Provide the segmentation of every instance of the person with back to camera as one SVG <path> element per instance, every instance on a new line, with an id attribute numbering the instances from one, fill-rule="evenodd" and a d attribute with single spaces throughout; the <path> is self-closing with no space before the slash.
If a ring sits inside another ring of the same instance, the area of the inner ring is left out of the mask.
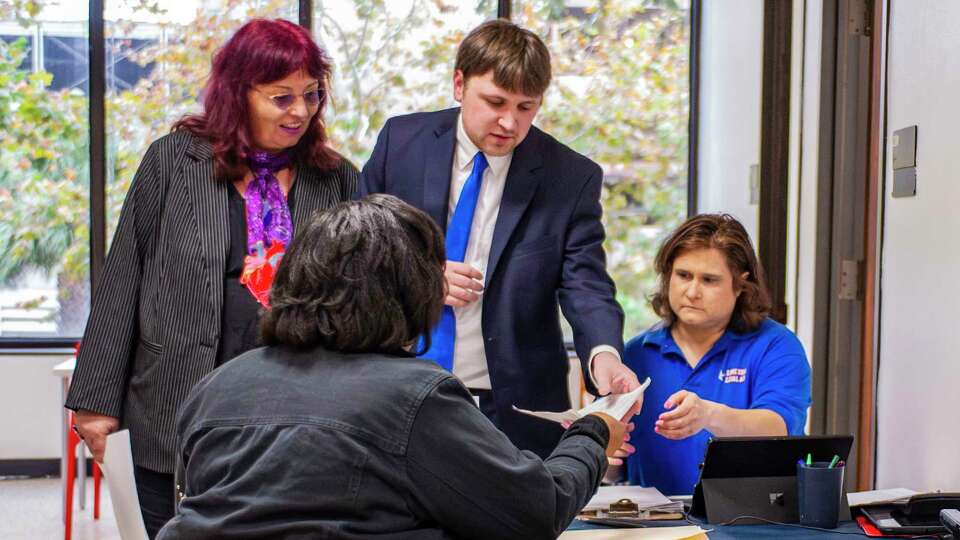
<path id="1" fill-rule="evenodd" d="M 417 341 L 440 317 L 445 296 L 443 239 L 440 229 L 426 214 L 389 195 L 375 195 L 321 211 L 294 242 L 281 264 L 271 292 L 271 308 L 263 320 L 262 333 L 267 346 L 246 353 L 202 379 L 185 402 L 177 428 L 185 491 L 177 514 L 160 533 L 159 538 L 372 538 L 398 539 L 479 538 L 553 538 L 560 534 L 595 492 L 611 456 L 624 438 L 626 425 L 604 414 L 589 415 L 572 424 L 552 454 L 544 459 L 514 446 L 480 411 L 462 382 L 438 365 L 415 358 Z"/>
<path id="2" fill-rule="evenodd" d="M 148 535 L 153 536 L 174 512 L 174 428 L 177 410 L 191 387 L 214 368 L 257 345 L 257 324 L 278 260 L 315 211 L 352 197 L 358 171 L 329 147 L 321 113 L 328 100 L 329 61 L 304 28 L 285 20 L 253 20 L 239 29 L 216 54 L 203 95 L 203 111 L 176 122 L 172 133 L 155 141 L 147 151 L 131 185 L 91 311 L 65 407 L 76 410 L 76 428 L 98 461 L 102 461 L 106 435 L 124 426 L 130 430 L 138 496 Z"/>
<path id="3" fill-rule="evenodd" d="M 732 215 L 706 214 L 692 217 L 666 238 L 654 260 L 660 286 L 652 298 L 652 306 L 663 322 L 629 341 L 625 350 L 625 362 L 642 378 L 649 376 L 654 383 L 645 391 L 646 408 L 637 416 L 632 436 L 637 452 L 625 460 L 630 483 L 656 487 L 665 494 L 692 494 L 709 436 L 748 436 L 803 435 L 811 396 L 810 368 L 800 340 L 787 328 L 769 318 L 770 301 L 762 268 L 745 229 Z"/>

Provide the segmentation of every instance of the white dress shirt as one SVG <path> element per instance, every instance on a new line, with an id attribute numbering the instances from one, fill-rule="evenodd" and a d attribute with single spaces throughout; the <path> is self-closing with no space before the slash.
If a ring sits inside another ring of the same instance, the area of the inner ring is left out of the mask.
<path id="1" fill-rule="evenodd" d="M 485 154 L 488 164 L 483 176 L 463 262 L 477 269 L 483 276 L 484 288 L 487 281 L 487 266 L 494 232 L 507 175 L 512 159 L 512 152 L 505 156 L 491 156 Z M 456 334 L 453 363 L 453 373 L 470 389 L 491 389 L 491 385 L 482 334 L 483 293 L 476 301 L 462 308 L 454 308 L 456 320 Z M 456 146 L 451 175 L 451 183 L 448 204 L 448 224 L 452 217 L 464 185 L 472 172 L 474 157 L 479 150 L 468 137 L 463 127 L 462 116 L 458 115 L 457 123 Z M 590 355 L 591 364 L 590 377 L 596 387 L 592 371 L 592 360 L 600 352 L 612 352 L 619 360 L 619 353 L 613 346 L 599 345 L 592 349 Z"/>
<path id="2" fill-rule="evenodd" d="M 486 272 L 493 235 L 507 175 L 512 158 L 511 153 L 505 156 L 486 156 L 488 164 L 483 176 L 463 262 L 479 270 L 486 286 Z M 491 385 L 488 371 L 481 325 L 483 298 L 482 292 L 478 300 L 462 308 L 454 308 L 456 320 L 456 334 L 453 365 L 453 372 L 468 388 L 481 389 L 490 389 Z M 479 150 L 468 137 L 463 127 L 462 116 L 458 116 L 457 124 L 456 147 L 451 176 L 451 184 L 448 205 L 448 224 L 452 217 L 464 185 L 472 172 L 473 160 Z"/>

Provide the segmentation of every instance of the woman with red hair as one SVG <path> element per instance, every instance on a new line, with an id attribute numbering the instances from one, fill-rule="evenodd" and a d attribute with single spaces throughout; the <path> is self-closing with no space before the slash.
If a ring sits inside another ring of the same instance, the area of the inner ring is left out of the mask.
<path id="1" fill-rule="evenodd" d="M 85 331 L 66 407 L 76 411 L 76 429 L 98 461 L 102 461 L 106 435 L 123 427 L 130 430 L 138 493 L 148 534 L 152 537 L 174 513 L 175 419 L 180 404 L 197 381 L 223 363 L 256 346 L 261 308 L 267 307 L 274 272 L 287 247 L 314 212 L 352 197 L 358 171 L 329 147 L 322 112 L 328 100 L 330 62 L 305 29 L 288 21 L 257 19 L 242 26 L 214 56 L 211 74 L 203 93 L 203 111 L 177 121 L 171 133 L 154 142 L 147 151 L 130 187 Z"/>

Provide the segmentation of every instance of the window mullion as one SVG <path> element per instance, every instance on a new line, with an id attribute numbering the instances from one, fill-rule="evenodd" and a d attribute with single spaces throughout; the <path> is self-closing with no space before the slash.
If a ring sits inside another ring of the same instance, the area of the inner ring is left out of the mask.
<path id="1" fill-rule="evenodd" d="M 104 11 L 104 0 L 89 0 L 88 58 L 89 66 L 88 92 L 89 104 L 89 132 L 90 184 L 89 188 L 90 204 L 90 267 L 91 299 L 98 292 L 95 288 L 102 271 L 105 260 L 106 244 L 106 130 L 105 92 L 106 88 Z"/>

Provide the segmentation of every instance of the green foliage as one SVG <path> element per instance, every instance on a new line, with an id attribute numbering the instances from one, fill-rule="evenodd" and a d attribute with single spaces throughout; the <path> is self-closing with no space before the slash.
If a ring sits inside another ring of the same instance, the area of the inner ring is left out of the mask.
<path id="1" fill-rule="evenodd" d="M 601 164 L 605 172 L 604 203 L 608 262 L 627 315 L 627 335 L 633 335 L 654 320 L 645 298 L 653 287 L 652 259 L 661 236 L 677 224 L 685 212 L 687 138 L 688 12 L 672 1 L 598 0 L 586 8 L 568 8 L 563 0 L 514 1 L 514 19 L 542 35 L 553 53 L 555 77 L 536 122 L 542 129 Z M 59 275 L 61 306 L 88 274 L 88 185 L 87 98 L 78 90 L 50 90 L 51 74 L 26 72 L 18 67 L 29 52 L 25 39 L 0 45 L 0 213 L 0 284 L 9 285 L 28 268 L 40 268 Z M 359 166 L 367 159 L 383 123 L 394 114 L 452 106 L 451 74 L 457 45 L 473 26 L 496 13 L 496 1 L 476 0 L 467 16 L 455 0 L 354 0 L 348 18 L 340 1 L 314 0 L 317 39 L 336 61 L 331 104 L 326 120 L 335 147 Z M 108 163 L 107 215 L 111 237 L 129 183 L 149 142 L 168 132 L 173 121 L 198 107 L 197 96 L 208 74 L 212 54 L 248 17 L 296 14 L 293 0 L 222 0 L 207 2 L 187 26 L 164 25 L 166 39 L 135 52 L 108 49 L 108 57 L 127 53 L 132 61 L 155 68 L 131 90 L 107 89 Z M 0 18 L 33 25 L 42 1 L 0 0 Z M 130 20 L 107 23 L 108 38 L 132 37 L 137 25 Z M 136 13 L 163 16 L 161 1 L 126 0 Z"/>
<path id="2" fill-rule="evenodd" d="M 379 130 L 389 117 L 398 114 L 449 107 L 453 104 L 451 86 L 453 61 L 457 46 L 470 28 L 483 20 L 485 14 L 494 14 L 497 6 L 490 0 L 478 1 L 470 21 L 465 24 L 457 17 L 457 3 L 443 0 L 409 0 L 405 2 L 393 2 L 390 9 L 385 9 L 386 3 L 381 0 L 353 0 L 353 13 L 344 18 L 340 10 L 326 7 L 327 2 L 317 2 L 315 9 L 315 25 L 318 41 L 334 58 L 333 103 L 327 115 L 328 127 L 336 148 L 359 166 L 369 157 Z"/>
<path id="3" fill-rule="evenodd" d="M 0 227 L 0 282 L 9 283 L 29 268 L 59 268 L 68 280 L 85 279 L 89 259 L 86 239 L 88 170 L 87 163 L 87 106 L 85 97 L 76 90 L 48 90 L 52 77 L 47 73 L 30 73 L 17 69 L 28 53 L 26 40 L 21 38 L 11 43 L 0 42 L 0 145 L 0 213 L 5 217 Z"/>
<path id="4" fill-rule="evenodd" d="M 15 20 L 22 26 L 28 26 L 40 12 L 44 3 L 33 0 L 4 0 L 0 5 L 0 21 Z"/>
<path id="5" fill-rule="evenodd" d="M 562 0 L 525 1 L 514 18 L 543 36 L 553 56 L 554 79 L 537 120 L 538 126 L 599 163 L 605 171 L 604 207 L 609 270 L 618 287 L 618 299 L 626 311 L 626 336 L 638 334 L 656 319 L 645 298 L 656 287 L 652 261 L 662 236 L 681 222 L 686 213 L 689 25 L 687 12 L 665 2 L 618 0 L 597 1 L 592 7 L 568 11 Z"/>

